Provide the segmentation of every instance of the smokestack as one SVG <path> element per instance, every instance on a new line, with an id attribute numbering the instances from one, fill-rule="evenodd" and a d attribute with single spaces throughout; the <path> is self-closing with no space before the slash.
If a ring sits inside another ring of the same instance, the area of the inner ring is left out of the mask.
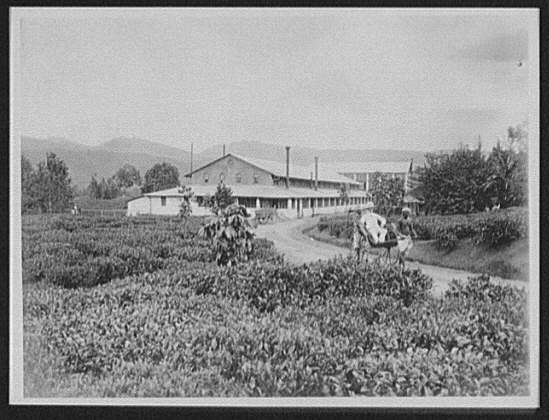
<path id="1" fill-rule="evenodd" d="M 223 157 L 224 157 L 226 153 L 225 144 L 223 144 Z"/>
<path id="2" fill-rule="evenodd" d="M 310 175 L 310 187 L 313 188 L 314 186 L 313 176 L 313 172 L 311 170 Z"/>
<path id="3" fill-rule="evenodd" d="M 190 178 L 192 182 L 193 163 L 193 143 L 191 143 L 190 158 L 190 174 L 191 172 Z"/>
<path id="4" fill-rule="evenodd" d="M 290 146 L 286 146 L 286 188 L 289 188 L 289 179 L 290 161 Z"/>
<path id="5" fill-rule="evenodd" d="M 315 184 L 314 189 L 317 190 L 318 188 L 318 157 L 316 157 L 314 158 L 315 162 Z"/>

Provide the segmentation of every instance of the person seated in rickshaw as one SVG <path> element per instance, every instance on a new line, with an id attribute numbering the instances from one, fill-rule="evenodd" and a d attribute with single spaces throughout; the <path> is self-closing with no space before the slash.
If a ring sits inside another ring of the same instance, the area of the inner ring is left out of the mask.
<path id="1" fill-rule="evenodd" d="M 379 215 L 373 212 L 374 204 L 372 201 L 366 203 L 363 214 L 360 209 L 356 210 L 357 216 L 354 224 L 353 239 L 353 249 L 359 261 L 362 248 L 362 241 L 370 238 L 370 240 L 374 245 L 385 241 L 387 233 L 386 224 L 386 219 Z"/>
<path id="2" fill-rule="evenodd" d="M 414 229 L 412 220 L 410 216 L 411 212 L 410 208 L 404 207 L 402 210 L 402 215 L 397 224 L 398 245 L 399 249 L 399 263 L 404 269 L 405 265 L 405 259 L 408 253 L 411 249 L 413 245 L 412 236 L 417 238 L 417 234 Z"/>

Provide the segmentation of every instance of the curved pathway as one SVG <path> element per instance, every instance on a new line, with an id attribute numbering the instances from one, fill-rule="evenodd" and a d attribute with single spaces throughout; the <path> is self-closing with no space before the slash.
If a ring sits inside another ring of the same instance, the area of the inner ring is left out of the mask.
<path id="1" fill-rule="evenodd" d="M 304 230 L 315 225 L 319 219 L 310 218 L 297 219 L 264 225 L 259 225 L 256 230 L 257 236 L 272 240 L 279 251 L 284 254 L 288 261 L 299 264 L 316 261 L 320 259 L 329 259 L 339 255 L 345 256 L 349 254 L 349 249 L 315 240 L 302 232 Z M 465 280 L 469 277 L 478 275 L 478 274 L 465 271 L 413 262 L 407 262 L 408 267 L 421 269 L 425 274 L 433 278 L 433 294 L 440 294 L 444 292 L 452 279 Z M 509 280 L 491 276 L 492 280 L 497 283 L 523 287 L 527 287 L 527 283 L 519 280 Z"/>

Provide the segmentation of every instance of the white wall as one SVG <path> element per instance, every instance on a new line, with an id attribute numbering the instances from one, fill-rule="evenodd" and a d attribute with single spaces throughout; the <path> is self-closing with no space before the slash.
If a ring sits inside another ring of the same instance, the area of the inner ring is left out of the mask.
<path id="1" fill-rule="evenodd" d="M 182 197 L 173 197 L 167 196 L 165 206 L 162 206 L 161 196 L 144 196 L 128 202 L 128 207 L 127 216 L 145 215 L 163 215 L 170 216 L 179 214 Z"/>
<path id="2" fill-rule="evenodd" d="M 127 211 L 127 216 L 136 216 L 142 214 L 150 214 L 149 201 L 148 197 L 144 196 L 144 197 L 137 198 L 128 202 L 127 205 L 128 206 Z"/>
<path id="3" fill-rule="evenodd" d="M 158 215 L 178 215 L 180 210 L 180 206 L 182 201 L 182 197 L 173 197 L 167 196 L 165 206 L 162 206 L 160 196 L 151 196 L 151 214 Z"/>
<path id="4" fill-rule="evenodd" d="M 127 215 L 131 216 L 151 214 L 156 215 L 178 215 L 183 197 L 166 197 L 166 206 L 161 206 L 161 196 L 145 196 L 128 202 L 128 208 Z M 355 209 L 363 206 L 359 204 L 353 205 L 345 205 L 322 207 L 314 207 L 314 215 L 324 215 L 345 212 L 350 209 Z M 195 198 L 191 202 L 191 207 L 192 215 L 199 216 L 211 215 L 210 208 L 198 206 Z M 287 208 L 285 209 L 278 209 L 277 213 L 281 216 L 292 219 L 298 217 L 296 208 Z M 313 212 L 311 207 L 302 209 L 303 218 L 312 216 Z M 253 218 L 255 216 L 255 208 L 246 208 Z"/>

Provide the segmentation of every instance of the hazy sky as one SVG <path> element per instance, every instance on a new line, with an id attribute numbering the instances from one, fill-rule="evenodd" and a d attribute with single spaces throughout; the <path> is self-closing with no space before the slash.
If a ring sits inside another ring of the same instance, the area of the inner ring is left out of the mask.
<path id="1" fill-rule="evenodd" d="M 60 136 L 93 146 L 117 136 L 138 137 L 186 148 L 193 142 L 198 150 L 217 143 L 245 140 L 330 148 L 388 148 L 425 150 L 454 147 L 460 142 L 475 143 L 479 134 L 488 146 L 511 125 L 516 125 L 528 117 L 528 20 L 524 13 L 434 15 L 416 11 L 414 16 L 373 10 L 279 10 L 233 11 L 229 12 L 173 10 L 163 13 L 95 15 L 32 16 L 22 18 L 20 43 L 21 131 L 26 135 L 41 137 Z"/>

